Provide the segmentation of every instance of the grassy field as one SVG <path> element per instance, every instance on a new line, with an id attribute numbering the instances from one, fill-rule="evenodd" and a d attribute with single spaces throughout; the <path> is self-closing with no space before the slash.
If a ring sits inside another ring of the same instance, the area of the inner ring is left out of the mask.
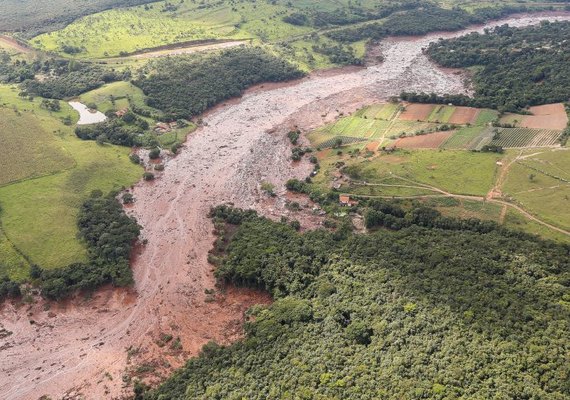
<path id="1" fill-rule="evenodd" d="M 95 90 L 85 93 L 80 96 L 80 101 L 85 104 L 93 103 L 97 105 L 98 110 L 104 113 L 109 110 L 118 110 L 130 107 L 129 106 L 129 98 L 137 107 L 146 108 L 143 91 L 129 82 L 120 81 L 105 85 Z"/>
<path id="2" fill-rule="evenodd" d="M 510 168 L 503 190 L 505 194 L 534 215 L 556 226 L 566 229 L 570 229 L 570 213 L 566 212 L 570 206 L 570 175 L 570 159 L 567 151 L 545 150 L 539 153 L 515 163 Z"/>
<path id="3" fill-rule="evenodd" d="M 77 240 L 76 215 L 79 206 L 92 190 L 99 189 L 105 192 L 135 183 L 141 177 L 142 169 L 128 161 L 129 149 L 108 145 L 101 146 L 94 143 L 78 140 L 73 132 L 73 127 L 65 126 L 60 119 L 71 114 L 76 122 L 77 117 L 67 104 L 62 103 L 62 111 L 53 114 L 40 107 L 41 99 L 36 99 L 32 102 L 19 98 L 16 91 L 6 86 L 0 86 L 0 96 L 3 103 L 13 105 L 9 108 L 0 109 L 1 121 L 6 130 L 2 130 L 2 138 L 10 138 L 10 170 L 14 170 L 21 181 L 0 187 L 0 203 L 2 207 L 0 218 L 2 229 L 0 233 L 0 257 L 3 261 L 0 274 L 4 272 L 17 279 L 23 278 L 27 273 L 28 263 L 15 251 L 14 246 L 32 261 L 46 268 L 54 268 L 85 259 L 85 247 Z M 30 127 L 39 136 L 40 143 L 50 155 L 53 149 L 57 162 L 65 161 L 65 169 L 59 170 L 60 165 L 53 166 L 51 159 L 45 159 L 42 151 L 41 157 L 29 157 L 21 155 L 30 154 L 37 144 L 33 143 L 34 136 L 27 137 L 27 141 L 21 141 L 17 134 L 30 134 Z M 1 160 L 3 170 L 7 158 Z"/>
<path id="4" fill-rule="evenodd" d="M 496 162 L 501 156 L 485 153 L 474 153 L 462 151 L 441 151 L 419 150 L 415 151 L 401 150 L 395 153 L 367 159 L 353 158 L 346 154 L 337 155 L 333 151 L 325 158 L 320 161 L 324 172 L 314 181 L 324 185 L 328 184 L 328 178 L 336 168 L 337 162 L 342 161 L 349 167 L 347 171 L 353 179 L 370 183 L 384 183 L 385 179 L 395 177 L 403 178 L 400 185 L 413 185 L 417 183 L 436 187 L 455 194 L 484 195 L 490 190 L 493 185 L 497 167 Z M 425 194 L 423 190 L 419 190 L 418 194 Z"/>
<path id="5" fill-rule="evenodd" d="M 451 137 L 447 141 L 442 144 L 442 148 L 447 149 L 468 149 L 471 145 L 481 134 L 487 128 L 483 126 L 476 126 L 474 127 L 464 127 L 460 129 Z"/>
<path id="6" fill-rule="evenodd" d="M 0 112 L 0 146 L 4 155 L 0 159 L 0 168 L 3 172 L 0 176 L 0 186 L 20 180 L 47 175 L 73 167 L 75 163 L 74 159 L 60 146 L 54 133 L 47 131 L 42 119 L 30 113 L 24 112 L 16 112 L 10 109 L 2 108 Z"/>
<path id="7" fill-rule="evenodd" d="M 176 11 L 166 11 L 165 2 L 158 2 L 147 6 L 132 7 L 127 9 L 115 9 L 87 16 L 59 31 L 41 35 L 31 40 L 32 44 L 43 50 L 61 52 L 64 45 L 79 47 L 85 50 L 77 56 L 81 58 L 98 58 L 118 55 L 122 52 L 132 52 L 168 44 L 208 39 L 238 39 L 255 38 L 265 42 L 280 40 L 310 32 L 311 28 L 294 26 L 284 23 L 281 19 L 287 12 L 287 7 L 262 3 L 239 3 L 235 5 L 225 4 L 207 7 L 191 2 L 178 3 Z"/>

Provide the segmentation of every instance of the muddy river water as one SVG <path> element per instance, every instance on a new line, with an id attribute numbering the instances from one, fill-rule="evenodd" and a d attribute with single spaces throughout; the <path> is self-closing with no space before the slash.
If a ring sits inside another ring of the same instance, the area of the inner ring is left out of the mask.
<path id="1" fill-rule="evenodd" d="M 333 120 L 340 112 L 349 113 L 368 103 L 399 94 L 402 90 L 447 93 L 465 93 L 462 76 L 437 68 L 422 53 L 422 48 L 441 37 L 454 37 L 473 31 L 483 31 L 481 27 L 454 33 L 434 34 L 419 38 L 390 39 L 383 42 L 380 49 L 385 60 L 382 64 L 315 74 L 303 79 L 285 84 L 266 85 L 249 90 L 244 96 L 213 109 L 204 116 L 205 125 L 191 135 L 180 155 L 167 162 L 165 173 L 153 183 L 139 183 L 133 191 L 137 202 L 128 211 L 138 219 L 148 244 L 138 250 L 133 265 L 136 284 L 132 291 L 107 289 L 99 291 L 89 300 L 49 306 L 41 302 L 16 308 L 6 304 L 0 314 L 0 326 L 13 334 L 0 340 L 0 399 L 35 399 L 44 394 L 59 398 L 65 395 L 72 398 L 83 392 L 88 399 L 108 398 L 130 392 L 131 385 L 122 381 L 127 370 L 143 363 L 150 363 L 157 373 L 167 373 L 170 367 L 178 367 L 211 339 L 226 344 L 239 337 L 243 311 L 253 303 L 270 301 L 263 293 L 242 289 L 229 289 L 210 302 L 204 289 L 214 288 L 212 266 L 207 263 L 207 254 L 213 243 L 212 225 L 206 215 L 211 206 L 226 202 L 242 207 L 254 208 L 267 215 L 279 215 L 279 206 L 268 208 L 259 190 L 260 182 L 269 181 L 281 189 L 288 178 L 307 176 L 311 165 L 292 165 L 289 159 L 290 151 L 285 132 L 294 125 L 306 130 Z M 530 25 L 544 19 L 570 19 L 550 14 L 541 16 L 523 16 L 491 24 Z M 183 352 L 175 352 L 157 345 L 161 332 L 181 338 Z"/>

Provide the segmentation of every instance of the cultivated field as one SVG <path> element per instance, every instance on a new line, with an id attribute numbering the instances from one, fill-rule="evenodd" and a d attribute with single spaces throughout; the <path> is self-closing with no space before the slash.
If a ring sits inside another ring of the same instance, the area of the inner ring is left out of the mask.
<path id="1" fill-rule="evenodd" d="M 549 147 L 558 145 L 557 141 L 561 134 L 560 130 L 538 129 L 516 128 L 500 128 L 498 131 L 498 138 L 490 141 L 491 146 L 492 145 L 502 146 L 504 148 L 515 148 L 538 147 Z"/>
<path id="2" fill-rule="evenodd" d="M 444 142 L 451 137 L 455 133 L 450 131 L 451 132 L 439 132 L 423 135 L 402 138 L 397 140 L 393 145 L 399 148 L 410 149 L 435 149 L 439 148 L 442 144 Z"/>

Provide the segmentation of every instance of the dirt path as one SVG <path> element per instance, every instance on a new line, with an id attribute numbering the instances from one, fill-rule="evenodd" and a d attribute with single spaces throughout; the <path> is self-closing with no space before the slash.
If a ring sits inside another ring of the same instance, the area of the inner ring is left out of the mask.
<path id="1" fill-rule="evenodd" d="M 40 302 L 18 307 L 8 304 L 1 309 L 1 326 L 13 334 L 0 341 L 0 397 L 5 400 L 36 399 L 43 394 L 59 399 L 67 393 L 69 398 L 83 392 L 87 399 L 106 399 L 130 393 L 132 387 L 127 378 L 133 370 L 150 372 L 158 381 L 173 367 L 179 367 L 187 357 L 197 354 L 202 345 L 211 340 L 227 343 L 239 337 L 243 312 L 251 303 L 269 301 L 263 294 L 245 290 L 230 290 L 216 302 L 204 290 L 214 288 L 212 266 L 207 263 L 207 254 L 213 243 L 212 225 L 206 216 L 210 206 L 232 201 L 236 206 L 254 208 L 266 214 L 278 214 L 280 210 L 263 208 L 264 198 L 259 189 L 260 181 L 270 182 L 281 188 L 286 180 L 292 177 L 304 178 L 312 170 L 309 163 L 293 166 L 289 160 L 290 148 L 285 132 L 294 125 L 307 130 L 331 121 L 340 112 L 349 113 L 366 104 L 399 94 L 402 90 L 465 93 L 461 78 L 435 67 L 422 53 L 422 49 L 442 35 L 438 34 L 420 38 L 386 40 L 381 47 L 386 61 L 381 65 L 360 69 L 350 68 L 335 74 L 316 74 L 296 82 L 251 90 L 242 99 L 214 109 L 204 117 L 206 125 L 191 135 L 180 155 L 167 163 L 165 173 L 154 183 L 139 183 L 134 190 L 136 202 L 130 211 L 144 228 L 143 235 L 149 241 L 132 262 L 136 284 L 132 292 L 111 289 L 98 292 L 93 299 L 75 304 L 51 305 Z M 162 333 L 180 337 L 184 352 L 176 352 L 160 343 Z M 518 25 L 536 23 L 538 18 L 517 19 Z"/>
<path id="2" fill-rule="evenodd" d="M 21 53 L 28 54 L 32 53 L 35 51 L 34 50 L 28 47 L 21 44 L 17 41 L 11 37 L 3 35 L 0 35 L 0 48 L 5 47 L 7 47 L 15 50 Z"/>

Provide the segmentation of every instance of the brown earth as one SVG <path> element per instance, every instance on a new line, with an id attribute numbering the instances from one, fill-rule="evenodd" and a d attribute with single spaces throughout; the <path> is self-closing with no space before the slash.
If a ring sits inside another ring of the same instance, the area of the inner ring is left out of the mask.
<path id="1" fill-rule="evenodd" d="M 130 211 L 144 228 L 143 236 L 149 243 L 140 249 L 133 261 L 135 284 L 132 290 L 100 290 L 92 298 L 61 305 L 46 303 L 37 299 L 30 305 L 4 304 L 0 312 L 0 327 L 13 333 L 0 340 L 0 397 L 5 400 L 36 399 L 42 395 L 62 398 L 110 399 L 133 393 L 127 377 L 147 370 L 146 379 L 152 382 L 162 379 L 171 369 L 180 366 L 185 358 L 197 354 L 202 345 L 211 340 L 226 343 L 240 337 L 244 311 L 251 303 L 268 301 L 267 296 L 248 290 L 228 289 L 209 294 L 216 284 L 207 256 L 214 240 L 212 222 L 205 216 L 211 206 L 226 202 L 254 209 L 276 218 L 289 212 L 283 206 L 284 182 L 291 177 L 305 178 L 313 166 L 306 161 L 295 165 L 290 162 L 290 144 L 285 133 L 293 126 L 308 130 L 333 121 L 340 111 L 347 114 L 367 104 L 383 100 L 404 90 L 443 93 L 465 93 L 462 80 L 434 66 L 422 53 L 422 49 L 441 36 L 452 37 L 482 28 L 476 28 L 457 33 L 439 34 L 405 40 L 386 39 L 380 46 L 386 61 L 379 65 L 315 75 L 283 85 L 254 88 L 240 99 L 218 107 L 204 116 L 205 125 L 188 137 L 185 147 L 177 157 L 166 162 L 166 170 L 154 184 L 140 183 L 133 189 L 136 201 Z M 268 205 L 267 196 L 259 190 L 261 181 L 273 183 L 282 197 Z M 176 351 L 160 342 L 164 333 L 181 338 L 182 350 Z M 513 25 L 537 23 L 540 18 L 518 18 L 509 22 Z M 504 20 L 488 26 L 504 24 Z"/>
<path id="2" fill-rule="evenodd" d="M 426 121 L 433 110 L 435 106 L 431 104 L 409 104 L 405 106 L 407 108 L 401 113 L 400 118 L 401 120 L 412 121 Z"/>
<path id="3" fill-rule="evenodd" d="M 2 35 L 0 35 L 0 48 L 5 47 L 13 49 L 21 53 L 25 53 L 25 54 L 33 52 L 33 50 L 28 47 L 23 45 L 16 40 L 8 36 Z"/>
<path id="4" fill-rule="evenodd" d="M 565 109 L 564 104 L 560 103 L 552 104 L 531 107 L 529 111 L 533 114 L 531 115 L 525 115 L 522 119 L 520 126 L 526 128 L 543 129 L 562 130 L 566 128 L 568 124 L 568 116 Z"/>
<path id="5" fill-rule="evenodd" d="M 474 124 L 480 112 L 480 109 L 469 107 L 457 107 L 449 120 L 449 123 L 454 124 Z"/>
<path id="6" fill-rule="evenodd" d="M 450 132 L 437 132 L 429 134 L 403 138 L 397 140 L 394 145 L 399 148 L 410 149 L 434 149 L 438 148 L 443 142 L 453 135 L 454 132 L 448 131 Z"/>

